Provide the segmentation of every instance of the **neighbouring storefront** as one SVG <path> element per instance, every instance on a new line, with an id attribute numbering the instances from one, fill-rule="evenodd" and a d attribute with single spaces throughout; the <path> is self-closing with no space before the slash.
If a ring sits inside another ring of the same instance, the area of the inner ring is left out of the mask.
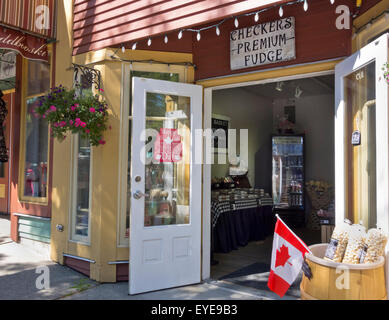
<path id="1" fill-rule="evenodd" d="M 51 0 L 43 1 L 4 1 L 0 3 L 0 87 L 5 105 L 1 113 L 4 117 L 4 122 L 1 134 L 1 160 L 0 197 L 0 211 L 11 216 L 11 236 L 12 240 L 28 245 L 33 250 L 40 251 L 49 257 L 51 206 L 51 200 L 52 142 L 47 124 L 44 120 L 35 118 L 33 111 L 37 103 L 37 98 L 47 92 L 54 81 L 55 45 L 55 28 L 56 10 L 55 1 Z"/>
<path id="2" fill-rule="evenodd" d="M 55 72 L 55 84 L 71 88 L 81 78 L 96 92 L 101 89 L 109 107 L 109 128 L 104 134 L 104 144 L 93 148 L 74 134 L 61 142 L 53 140 L 51 251 L 52 260 L 69 266 L 101 282 L 129 281 L 130 294 L 196 283 L 211 277 L 220 278 L 249 267 L 267 269 L 268 252 L 264 249 L 271 239 L 275 213 L 280 214 L 314 243 L 329 240 L 324 236 L 335 222 L 328 218 L 328 226 L 321 228 L 311 213 L 323 208 L 321 203 L 310 203 L 318 189 L 328 194 L 325 203 L 326 211 L 334 210 L 336 223 L 346 218 L 369 227 L 379 226 L 388 233 L 389 144 L 387 131 L 388 89 L 381 68 L 388 59 L 387 19 L 388 1 L 295 1 L 251 1 L 214 3 L 210 1 L 187 3 L 179 6 L 172 1 L 156 5 L 156 14 L 150 14 L 142 3 L 123 4 L 118 2 L 89 4 L 76 0 L 73 5 L 66 1 L 59 1 Z M 247 135 L 248 147 L 237 147 L 233 163 L 222 164 L 214 161 L 227 154 L 221 137 L 210 156 L 206 147 L 209 140 L 203 130 L 236 129 L 236 144 Z M 351 146 L 351 135 L 358 131 L 361 138 L 360 149 Z M 224 197 L 233 200 L 228 208 L 222 206 Z M 244 248 L 247 259 L 243 259 L 238 248 Z M 238 262 L 234 269 L 228 264 L 228 260 Z M 248 257 L 255 251 L 260 251 L 259 256 Z"/>

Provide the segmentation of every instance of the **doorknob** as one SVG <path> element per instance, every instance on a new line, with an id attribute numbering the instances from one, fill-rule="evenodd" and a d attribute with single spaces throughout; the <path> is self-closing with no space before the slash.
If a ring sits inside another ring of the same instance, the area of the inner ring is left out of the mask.
<path id="1" fill-rule="evenodd" d="M 138 200 L 141 199 L 141 198 L 147 196 L 139 190 L 137 190 L 133 195 L 134 199 Z"/>

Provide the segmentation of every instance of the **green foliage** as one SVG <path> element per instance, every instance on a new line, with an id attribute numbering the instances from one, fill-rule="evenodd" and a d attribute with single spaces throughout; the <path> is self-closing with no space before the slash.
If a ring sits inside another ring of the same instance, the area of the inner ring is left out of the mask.
<path id="1" fill-rule="evenodd" d="M 389 84 L 389 63 L 386 63 L 382 69 L 384 70 L 384 77 L 388 84 Z"/>
<path id="2" fill-rule="evenodd" d="M 68 89 L 60 85 L 61 86 L 52 88 L 48 94 L 39 98 L 39 103 L 34 112 L 35 116 L 45 118 L 51 126 L 50 129 L 51 135 L 61 141 L 63 141 L 68 133 L 80 134 L 81 138 L 87 139 L 91 145 L 96 146 L 104 144 L 103 134 L 107 127 L 108 114 L 107 109 L 107 104 L 101 95 L 102 89 L 95 96 L 91 90 L 82 90 L 82 94 L 77 94 L 79 87 Z"/>

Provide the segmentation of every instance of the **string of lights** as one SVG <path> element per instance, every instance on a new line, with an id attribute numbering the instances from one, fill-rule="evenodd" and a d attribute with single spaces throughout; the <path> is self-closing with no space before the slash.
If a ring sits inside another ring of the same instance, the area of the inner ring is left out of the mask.
<path id="1" fill-rule="evenodd" d="M 201 41 L 201 33 L 207 30 L 211 29 L 215 29 L 216 35 L 220 37 L 221 31 L 221 26 L 228 21 L 234 20 L 234 24 L 235 28 L 239 28 L 239 19 L 243 17 L 254 16 L 254 21 L 257 22 L 260 20 L 260 15 L 265 12 L 279 7 L 278 13 L 281 18 L 284 16 L 284 7 L 303 3 L 303 11 L 307 12 L 309 8 L 308 0 L 294 0 L 286 3 L 280 4 L 275 4 L 271 6 L 252 12 L 226 18 L 215 24 L 208 26 L 196 29 L 197 28 L 183 28 L 178 31 L 178 39 L 182 39 L 185 32 L 189 32 L 196 33 L 196 37 L 197 41 Z M 174 32 L 164 34 L 164 43 L 167 44 L 169 40 L 169 36 Z M 139 41 L 137 41 L 132 43 L 131 49 L 136 50 Z M 149 37 L 146 42 L 148 46 L 151 46 L 152 44 L 153 37 Z M 329 0 L 332 6 L 335 2 L 335 0 Z M 122 45 L 122 51 L 125 52 L 125 47 L 126 46 Z M 159 35 L 155 37 L 161 37 Z"/>
<path id="2" fill-rule="evenodd" d="M 195 69 L 196 69 L 196 65 L 191 62 L 170 62 L 154 60 L 153 59 L 147 60 L 146 60 L 124 59 L 117 56 L 116 57 L 117 50 L 113 55 L 109 56 L 114 60 L 117 60 L 121 62 L 125 62 L 130 63 L 130 69 L 132 68 L 132 64 L 135 63 L 139 63 L 156 64 L 160 64 L 167 65 L 168 67 L 172 65 L 179 66 L 192 67 Z"/>

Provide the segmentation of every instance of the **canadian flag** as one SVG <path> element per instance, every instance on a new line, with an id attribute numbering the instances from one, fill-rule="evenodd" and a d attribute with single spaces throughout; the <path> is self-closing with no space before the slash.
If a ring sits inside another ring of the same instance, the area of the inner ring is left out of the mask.
<path id="1" fill-rule="evenodd" d="M 273 244 L 271 264 L 271 269 L 268 281 L 268 285 L 269 289 L 277 294 L 281 297 L 283 297 L 298 275 L 303 265 L 305 253 L 310 252 L 306 244 L 290 230 L 277 214 L 277 220 L 273 240 Z"/>

